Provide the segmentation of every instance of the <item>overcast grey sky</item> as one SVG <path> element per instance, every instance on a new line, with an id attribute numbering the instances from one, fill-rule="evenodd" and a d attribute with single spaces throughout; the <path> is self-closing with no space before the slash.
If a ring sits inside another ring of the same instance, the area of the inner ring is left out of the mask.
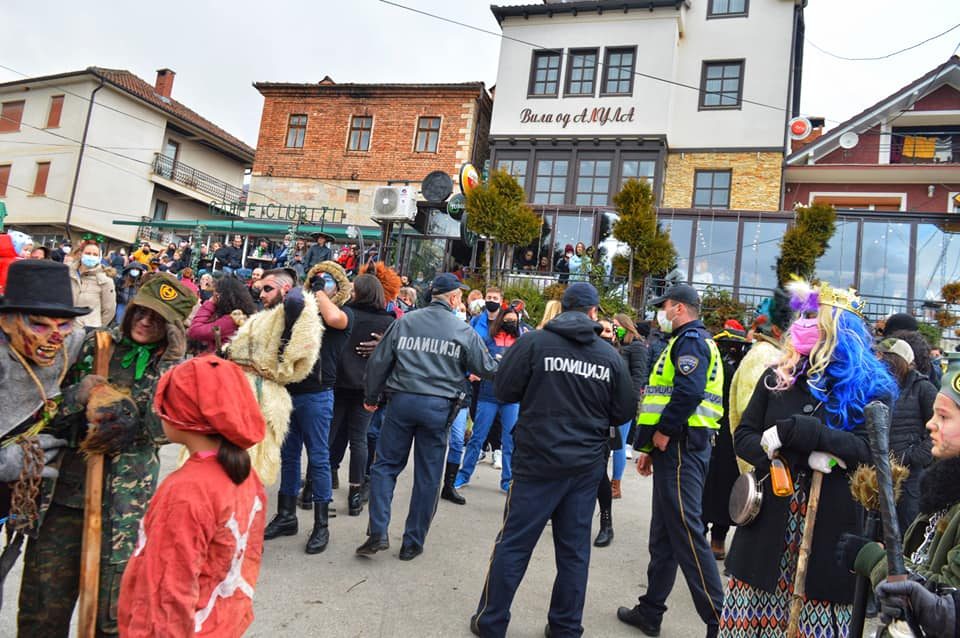
<path id="1" fill-rule="evenodd" d="M 480 80 L 494 85 L 500 39 L 370 0 L 271 0 L 263 3 L 244 0 L 170 0 L 160 3 L 101 0 L 78 2 L 42 0 L 1 0 L 0 5 L 0 63 L 30 76 L 78 70 L 91 65 L 128 69 L 152 83 L 157 69 L 166 66 L 178 72 L 172 96 L 255 147 L 263 98 L 250 84 L 254 81 L 316 82 L 329 74 L 336 82 L 456 82 Z M 918 42 L 960 22 L 960 2 L 953 0 L 811 0 L 806 11 L 807 40 L 838 54 L 854 58 L 881 55 Z M 802 108 L 805 114 L 827 117 L 829 126 L 849 117 L 946 60 L 960 43 L 959 28 L 937 40 L 889 60 L 874 62 L 838 62 L 807 45 L 803 75 Z M 494 31 L 499 29 L 486 0 L 397 0 L 404 4 Z M 0 82 L 23 77 L 0 68 Z M 751 0 L 755 2 L 782 2 L 786 0 Z"/>

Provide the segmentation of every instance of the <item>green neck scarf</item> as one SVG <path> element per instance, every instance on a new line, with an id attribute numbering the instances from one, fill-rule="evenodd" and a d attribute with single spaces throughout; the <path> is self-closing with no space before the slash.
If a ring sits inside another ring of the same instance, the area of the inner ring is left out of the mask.
<path id="1" fill-rule="evenodd" d="M 128 338 L 123 338 L 122 345 L 131 349 L 123 356 L 121 363 L 121 368 L 127 369 L 135 362 L 134 380 L 140 380 L 144 375 L 150 360 L 153 353 L 158 347 L 160 343 L 144 344 L 139 344 Z"/>

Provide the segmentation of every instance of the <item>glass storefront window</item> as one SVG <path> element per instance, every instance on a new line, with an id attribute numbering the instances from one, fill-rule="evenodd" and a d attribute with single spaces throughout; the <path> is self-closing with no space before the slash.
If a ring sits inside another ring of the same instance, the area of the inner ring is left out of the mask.
<path id="1" fill-rule="evenodd" d="M 558 215 L 554 238 L 555 253 L 558 258 L 562 255 L 566 245 L 575 247 L 578 242 L 582 242 L 587 247 L 592 246 L 594 225 L 594 216 L 591 211 L 578 215 L 568 215 L 562 214 Z"/>
<path id="2" fill-rule="evenodd" d="M 867 295 L 908 299 L 908 278 L 910 235 L 910 225 L 906 223 L 865 222 L 863 226 L 863 240 L 860 285 L 860 293 Z"/>
<path id="3" fill-rule="evenodd" d="M 734 221 L 701 220 L 698 221 L 692 282 L 701 292 L 710 285 L 733 286 L 737 251 L 737 242 L 738 222 Z"/>
<path id="4" fill-rule="evenodd" d="M 682 274 L 682 278 L 685 282 L 689 276 L 689 262 L 690 246 L 693 224 L 692 220 L 686 219 L 660 219 L 659 222 L 662 230 L 669 233 L 672 242 L 677 254 L 677 266 L 676 270 Z"/>
<path id="5" fill-rule="evenodd" d="M 774 288 L 777 284 L 776 261 L 780 253 L 780 241 L 787 228 L 787 223 L 778 222 L 744 221 L 743 236 L 741 247 L 740 278 L 739 285 L 742 287 L 768 289 Z"/>
<path id="6" fill-rule="evenodd" d="M 423 239 L 408 237 L 406 241 L 406 262 L 408 266 L 405 270 L 415 282 L 429 283 L 438 273 L 443 272 L 446 243 L 446 239 Z"/>
<path id="7" fill-rule="evenodd" d="M 941 289 L 945 284 L 957 281 L 960 277 L 960 233 L 946 232 L 939 226 L 932 224 L 918 224 L 917 233 L 915 285 L 914 298 L 933 301 L 942 299 Z"/>
<path id="8" fill-rule="evenodd" d="M 828 243 L 828 247 L 824 255 L 817 261 L 815 270 L 817 278 L 839 288 L 854 287 L 858 236 L 859 236 L 859 225 L 857 221 L 841 221 L 837 220 L 835 233 Z"/>

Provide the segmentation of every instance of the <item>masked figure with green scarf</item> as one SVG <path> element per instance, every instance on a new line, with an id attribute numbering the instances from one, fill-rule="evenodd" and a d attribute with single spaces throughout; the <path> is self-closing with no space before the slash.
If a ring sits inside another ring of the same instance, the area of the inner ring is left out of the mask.
<path id="1" fill-rule="evenodd" d="M 107 378 L 93 374 L 97 332 L 88 334 L 76 363 L 65 376 L 61 409 L 47 430 L 69 443 L 59 461 L 59 477 L 44 480 L 41 490 L 41 518 L 34 536 L 28 543 L 19 603 L 18 636 L 68 636 L 72 613 L 78 596 L 86 473 L 85 452 L 104 454 L 103 515 L 98 605 L 97 636 L 117 634 L 117 601 L 123 571 L 137 543 L 139 523 L 156 488 L 159 470 L 158 446 L 167 442 L 160 422 L 152 408 L 153 394 L 163 370 L 183 359 L 186 341 L 183 323 L 197 302 L 197 297 L 172 276 L 159 273 L 148 275 L 127 309 L 120 327 L 109 331 L 112 347 Z M 96 426 L 95 433 L 88 436 L 88 423 Z"/>

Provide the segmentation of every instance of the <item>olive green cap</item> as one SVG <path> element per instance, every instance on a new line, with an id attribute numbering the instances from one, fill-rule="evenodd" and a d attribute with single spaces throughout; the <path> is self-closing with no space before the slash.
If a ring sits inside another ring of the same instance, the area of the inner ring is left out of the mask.
<path id="1" fill-rule="evenodd" d="M 942 377 L 940 393 L 945 395 L 952 399 L 960 407 L 960 353 L 948 353 L 944 356 L 947 360 L 947 368 Z"/>
<path id="2" fill-rule="evenodd" d="M 182 285 L 176 277 L 165 273 L 151 273 L 146 276 L 136 295 L 130 304 L 143 306 L 156 312 L 169 322 L 184 321 L 190 314 L 198 299 L 196 295 L 189 289 Z"/>

